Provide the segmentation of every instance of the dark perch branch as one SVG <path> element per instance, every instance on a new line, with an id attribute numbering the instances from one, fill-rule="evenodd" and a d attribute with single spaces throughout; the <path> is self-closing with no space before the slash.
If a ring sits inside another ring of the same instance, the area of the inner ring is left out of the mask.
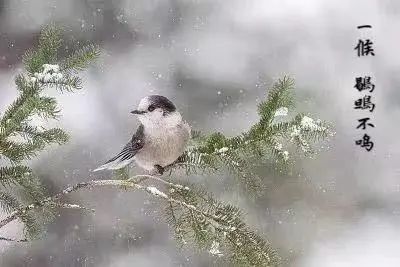
<path id="1" fill-rule="evenodd" d="M 87 182 L 84 182 L 68 187 L 55 195 L 33 203 L 18 210 L 13 212 L 4 219 L 0 221 L 0 228 L 17 219 L 19 215 L 27 212 L 39 207 L 41 207 L 49 203 L 55 203 L 60 206 L 66 208 L 70 208 L 87 209 L 78 205 L 66 204 L 59 204 L 57 203 L 60 198 L 73 192 L 90 187 L 107 187 L 132 188 L 141 190 L 172 203 L 175 203 L 196 213 L 198 213 L 216 222 L 221 220 L 216 216 L 203 211 L 194 206 L 170 197 L 168 195 L 154 187 L 140 185 L 139 183 L 147 179 L 153 179 L 169 186 L 182 190 L 190 190 L 189 188 L 178 184 L 174 184 L 152 175 L 137 175 L 127 180 L 95 180 Z M 230 230 L 229 226 L 224 226 L 220 225 L 219 228 L 223 230 Z M 7 241 L 7 238 L 2 239 Z"/>
<path id="2" fill-rule="evenodd" d="M 4 237 L 0 237 L 0 240 L 3 241 L 18 242 L 28 242 L 28 241 L 27 239 L 23 239 L 17 240 L 19 239 L 13 239 Z"/>

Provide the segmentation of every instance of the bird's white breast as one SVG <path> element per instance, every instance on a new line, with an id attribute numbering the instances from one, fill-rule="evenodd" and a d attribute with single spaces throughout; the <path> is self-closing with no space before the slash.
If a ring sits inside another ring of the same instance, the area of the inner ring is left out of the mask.
<path id="1" fill-rule="evenodd" d="M 190 136 L 190 128 L 188 124 L 182 121 L 174 127 L 159 126 L 158 128 L 144 128 L 145 142 L 143 148 L 135 155 L 135 160 L 139 166 L 145 169 L 150 170 L 154 169 L 154 165 L 159 165 L 163 167 L 173 163 L 184 151 L 189 140 Z"/>

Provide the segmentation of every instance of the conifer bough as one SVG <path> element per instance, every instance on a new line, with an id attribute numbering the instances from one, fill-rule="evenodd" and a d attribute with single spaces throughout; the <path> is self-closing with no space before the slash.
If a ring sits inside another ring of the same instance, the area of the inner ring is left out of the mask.
<path id="1" fill-rule="evenodd" d="M 0 205 L 7 216 L 0 221 L 0 228 L 15 220 L 19 219 L 25 225 L 25 239 L 13 241 L 26 241 L 37 237 L 43 227 L 43 217 L 53 214 L 56 208 L 70 208 L 94 211 L 80 205 L 60 202 L 62 196 L 87 188 L 113 187 L 140 190 L 162 201 L 168 223 L 174 230 L 176 240 L 183 246 L 190 242 L 207 251 L 219 260 L 228 260 L 240 266 L 277 266 L 280 262 L 278 255 L 268 242 L 245 224 L 242 212 L 236 207 L 218 201 L 208 192 L 196 185 L 175 183 L 164 178 L 147 175 L 136 175 L 130 178 L 126 170 L 117 172 L 116 179 L 110 180 L 97 180 L 80 183 L 65 189 L 53 196 L 47 196 L 37 177 L 33 175 L 29 167 L 21 165 L 21 161 L 33 158 L 49 144 L 64 144 L 68 139 L 68 135 L 61 129 L 56 128 L 48 129 L 33 125 L 31 119 L 35 116 L 44 119 L 57 119 L 60 113 L 55 99 L 42 94 L 44 88 L 52 87 L 62 91 L 73 91 L 81 88 L 81 81 L 77 73 L 89 66 L 91 62 L 99 56 L 99 48 L 92 45 L 85 46 L 62 60 L 56 57 L 61 45 L 61 31 L 52 25 L 42 31 L 37 49 L 27 52 L 23 60 L 27 72 L 16 76 L 16 84 L 20 94 L 0 118 L 0 157 L 9 161 L 10 165 L 0 167 Z M 228 170 L 237 180 L 242 189 L 249 195 L 260 195 L 268 178 L 255 172 L 257 167 L 272 163 L 278 168 L 289 165 L 294 157 L 293 147 L 305 155 L 313 155 L 312 143 L 323 140 L 333 134 L 328 124 L 319 120 L 315 120 L 304 114 L 289 115 L 294 106 L 293 90 L 294 82 L 291 78 L 285 77 L 276 82 L 268 92 L 268 97 L 258 105 L 259 120 L 248 130 L 237 136 L 227 137 L 221 133 L 206 135 L 199 132 L 193 132 L 193 140 L 185 153 L 173 164 L 169 166 L 170 174 L 180 169 L 185 170 L 186 175 L 197 173 L 212 175 L 222 175 Z M 25 195 L 30 196 L 28 205 L 24 205 L 14 192 L 15 187 L 22 188 Z M 163 189 L 147 184 L 148 180 L 159 183 Z M 7 237 L 0 237 L 0 240 L 9 241 L 14 240 Z"/>
<path id="2" fill-rule="evenodd" d="M 4 111 L 0 111 L 0 204 L 3 211 L 7 213 L 15 212 L 23 207 L 24 200 L 29 202 L 41 200 L 46 196 L 45 189 L 41 184 L 39 179 L 32 172 L 31 168 L 21 163 L 35 157 L 48 146 L 52 144 L 65 144 L 68 140 L 68 134 L 60 128 L 46 128 L 40 124 L 50 119 L 57 119 L 60 113 L 56 99 L 45 95 L 44 90 L 53 88 L 60 91 L 73 91 L 81 88 L 81 80 L 76 72 L 87 68 L 92 61 L 98 57 L 100 52 L 99 48 L 93 45 L 89 45 L 79 49 L 63 59 L 57 57 L 62 44 L 62 33 L 60 29 L 54 26 L 48 26 L 41 32 L 37 48 L 29 51 L 23 57 L 25 72 L 18 74 L 14 80 L 19 94 L 16 100 Z M 38 212 L 18 213 L 18 218 L 24 223 L 26 236 L 31 239 L 37 237 L 42 231 L 43 220 L 51 213 L 46 212 L 40 216 Z"/>

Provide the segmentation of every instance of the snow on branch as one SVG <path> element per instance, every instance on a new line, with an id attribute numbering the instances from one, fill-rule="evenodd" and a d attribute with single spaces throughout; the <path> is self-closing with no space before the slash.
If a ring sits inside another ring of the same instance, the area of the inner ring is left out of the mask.
<path id="1" fill-rule="evenodd" d="M 274 250 L 260 237 L 250 231 L 240 217 L 241 213 L 238 209 L 231 206 L 222 204 L 208 196 L 206 201 L 204 194 L 199 191 L 193 190 L 186 186 L 169 182 L 159 177 L 148 175 L 137 175 L 127 180 L 95 180 L 87 182 L 83 182 L 66 188 L 54 196 L 45 198 L 18 209 L 0 221 L 0 228 L 17 219 L 23 214 L 43 206 L 50 205 L 55 205 L 59 207 L 89 210 L 90 211 L 95 211 L 75 204 L 60 204 L 59 201 L 62 197 L 77 191 L 90 188 L 113 187 L 126 189 L 129 188 L 143 191 L 168 203 L 175 214 L 179 214 L 180 224 L 172 224 L 176 232 L 182 230 L 183 224 L 182 218 L 186 217 L 190 219 L 190 227 L 186 227 L 185 231 L 187 236 L 189 231 L 193 231 L 195 236 L 200 229 L 206 229 L 211 230 L 212 237 L 206 242 L 211 242 L 210 254 L 221 256 L 224 254 L 219 250 L 219 244 L 224 244 L 225 249 L 231 248 L 230 257 L 236 261 L 245 259 L 247 261 L 268 266 L 272 264 L 276 264 L 279 260 Z M 170 188 L 169 193 L 164 192 L 156 187 L 140 184 L 147 179 L 152 179 Z M 192 201 L 197 198 L 207 203 L 197 203 Z M 0 238 L 1 240 L 10 241 L 17 241 L 9 238 Z M 252 249 L 243 250 L 242 245 Z"/>
<path id="2" fill-rule="evenodd" d="M 61 29 L 50 25 L 42 31 L 37 47 L 27 52 L 23 58 L 25 72 L 17 75 L 15 82 L 20 96 L 0 115 L 0 157 L 6 159 L 10 164 L 0 167 L 0 207 L 8 215 L 0 221 L 0 228 L 18 219 L 23 223 L 28 234 L 26 240 L 36 239 L 44 224 L 37 218 L 46 216 L 41 214 L 55 207 L 88 211 L 94 210 L 77 204 L 62 203 L 61 198 L 71 193 L 88 188 L 100 188 L 104 187 L 129 188 L 142 191 L 164 202 L 167 222 L 173 227 L 177 241 L 183 243 L 192 242 L 212 255 L 229 259 L 240 266 L 276 266 L 279 262 L 279 258 L 270 244 L 262 237 L 249 228 L 244 221 L 242 212 L 236 207 L 216 200 L 210 193 L 196 185 L 172 183 L 160 177 L 148 175 L 137 175 L 129 179 L 97 180 L 79 183 L 69 187 L 52 196 L 48 196 L 40 181 L 28 166 L 21 165 L 21 162 L 34 158 L 50 144 L 65 144 L 68 140 L 68 134 L 58 128 L 47 129 L 32 124 L 32 117 L 36 116 L 43 120 L 57 119 L 60 113 L 56 99 L 42 94 L 44 88 L 53 88 L 63 91 L 73 91 L 82 87 L 82 82 L 77 72 L 84 69 L 99 56 L 99 47 L 92 45 L 84 46 L 63 59 L 58 58 L 58 52 L 62 43 Z M 294 110 L 294 80 L 287 76 L 275 82 L 267 91 L 266 99 L 258 104 L 259 119 L 247 130 L 236 136 L 230 137 L 218 132 L 207 135 L 194 131 L 190 146 L 180 158 L 167 169 L 173 170 L 184 169 L 187 174 L 202 174 L 219 175 L 228 173 L 237 178 L 228 180 L 246 192 L 245 196 L 256 197 L 265 193 L 265 185 L 270 177 L 264 173 L 257 172 L 260 166 L 272 165 L 277 168 L 283 168 L 294 162 L 295 156 L 314 154 L 313 146 L 333 135 L 331 128 L 327 123 L 304 114 L 296 114 Z M 30 202 L 22 201 L 14 192 L 15 188 L 20 189 Z M 160 187 L 142 184 L 149 180 L 159 183 Z M 4 241 L 22 242 L 26 239 L 16 240 L 5 237 L 0 237 Z"/>
<path id="3" fill-rule="evenodd" d="M 44 186 L 40 184 L 40 179 L 34 175 L 31 169 L 21 163 L 35 157 L 48 146 L 52 144 L 65 144 L 69 137 L 65 131 L 59 128 L 52 128 L 48 129 L 44 128 L 46 120 L 59 118 L 60 112 L 55 98 L 42 94 L 43 90 L 50 87 L 63 91 L 71 91 L 81 88 L 81 80 L 76 71 L 72 72 L 71 70 L 83 70 L 99 56 L 99 47 L 91 45 L 84 47 L 64 58 L 59 58 L 58 53 L 62 43 L 62 31 L 57 27 L 50 25 L 42 30 L 36 48 L 28 51 L 23 57 L 25 70 L 16 76 L 15 84 L 19 94 L 15 100 L 0 115 L 0 158 L 4 159 L 4 164 L 0 165 L 0 207 L 7 213 L 18 214 L 25 227 L 26 232 L 31 239 L 37 236 L 43 231 L 43 224 L 38 220 L 45 221 L 49 216 L 39 216 L 28 211 L 24 213 L 15 212 L 27 201 L 37 201 L 44 198 L 46 194 Z M 73 205 L 66 205 L 65 208 L 79 208 Z M 22 191 L 22 198 L 16 191 Z"/>

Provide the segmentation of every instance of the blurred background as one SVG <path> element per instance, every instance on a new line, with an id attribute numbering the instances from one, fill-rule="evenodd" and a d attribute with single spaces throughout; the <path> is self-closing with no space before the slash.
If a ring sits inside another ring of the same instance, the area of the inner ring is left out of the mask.
<path id="1" fill-rule="evenodd" d="M 257 121 L 256 103 L 265 97 L 268 87 L 278 78 L 289 73 L 296 81 L 297 109 L 334 123 L 336 135 L 315 159 L 298 160 L 296 167 L 301 174 L 278 178 L 267 172 L 263 175 L 271 181 L 267 194 L 257 205 L 221 189 L 228 177 L 192 177 L 192 182 L 203 184 L 221 198 L 246 210 L 246 221 L 268 239 L 283 258 L 285 266 L 400 266 L 400 180 L 398 127 L 400 94 L 399 55 L 400 2 L 395 0 L 355 0 L 351 1 L 307 0 L 303 1 L 275 0 L 224 1 L 208 0 L 142 0 L 138 1 L 112 0 L 0 0 L 0 112 L 4 111 L 17 95 L 13 79 L 22 68 L 21 55 L 35 44 L 41 28 L 48 23 L 54 22 L 65 27 L 65 37 L 85 43 L 91 41 L 101 46 L 103 54 L 99 63 L 84 74 L 84 89 L 76 93 L 58 96 L 63 116 L 56 124 L 68 130 L 72 139 L 66 146 L 50 148 L 31 164 L 52 193 L 77 182 L 109 178 L 110 172 L 94 174 L 90 171 L 119 150 L 135 130 L 139 122 L 128 112 L 147 94 L 161 94 L 171 98 L 193 128 L 207 132 L 220 131 L 227 135 L 238 134 Z M 215 260 L 212 256 L 198 253 L 191 248 L 178 249 L 156 201 L 144 194 L 111 189 L 76 192 L 71 199 L 97 209 L 94 215 L 75 210 L 64 210 L 50 226 L 45 239 L 28 244 L 0 243 L 0 266 L 211 266 Z M 353 109 L 354 102 L 361 94 L 353 87 L 356 76 L 370 75 L 376 86 L 372 96 L 377 108 L 371 115 L 375 128 L 368 131 L 375 144 L 374 151 L 367 153 L 353 143 L 362 136 L 355 128 L 361 113 Z M 354 48 L 359 38 L 369 38 L 374 42 L 375 57 L 357 58 Z M 0 235 L 19 238 L 22 233 L 22 226 L 14 222 L 0 231 Z M 357 30 L 357 25 L 372 24 L 372 29 Z"/>

